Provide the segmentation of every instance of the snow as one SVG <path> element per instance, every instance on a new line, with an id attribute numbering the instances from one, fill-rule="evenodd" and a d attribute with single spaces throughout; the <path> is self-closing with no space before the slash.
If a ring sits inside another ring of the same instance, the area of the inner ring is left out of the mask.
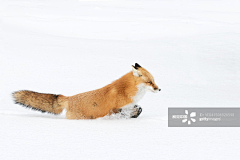
<path id="1" fill-rule="evenodd" d="M 220 1 L 154 0 L 133 0 L 129 1 L 91 0 L 51 1 L 2 0 L 0 7 L 0 112 L 0 159 L 102 159 L 215 159 L 239 159 L 240 130 L 236 128 L 168 128 L 167 123 L 167 107 L 240 107 L 239 95 L 240 91 L 240 11 L 240 2 L 224 0 Z M 139 103 L 143 109 L 142 114 L 136 119 L 101 118 L 96 120 L 64 120 L 64 113 L 57 116 L 49 114 L 44 114 L 13 104 L 11 92 L 26 89 L 44 93 L 62 94 L 68 96 L 102 87 L 117 79 L 131 70 L 131 65 L 137 62 L 153 74 L 156 84 L 163 90 L 158 93 L 147 93 Z"/>

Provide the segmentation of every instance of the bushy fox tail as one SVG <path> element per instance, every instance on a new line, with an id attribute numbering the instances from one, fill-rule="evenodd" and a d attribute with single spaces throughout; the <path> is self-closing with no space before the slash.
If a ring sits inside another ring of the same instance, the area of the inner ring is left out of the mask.
<path id="1" fill-rule="evenodd" d="M 13 97 L 16 104 L 19 104 L 29 108 L 43 112 L 47 112 L 55 114 L 60 114 L 66 106 L 69 98 L 62 95 L 49 94 L 39 93 L 31 91 L 25 90 L 21 90 L 23 91 L 18 91 L 13 93 Z"/>

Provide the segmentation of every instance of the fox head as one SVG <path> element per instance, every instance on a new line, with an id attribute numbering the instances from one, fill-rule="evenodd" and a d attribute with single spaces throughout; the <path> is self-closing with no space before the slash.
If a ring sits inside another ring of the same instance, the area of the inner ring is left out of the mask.
<path id="1" fill-rule="evenodd" d="M 133 64 L 132 67 L 133 75 L 136 77 L 138 82 L 144 84 L 147 88 L 148 90 L 153 92 L 156 93 L 162 90 L 160 89 L 159 88 L 156 84 L 153 77 L 147 70 L 142 67 L 137 63 L 135 63 L 135 67 Z"/>

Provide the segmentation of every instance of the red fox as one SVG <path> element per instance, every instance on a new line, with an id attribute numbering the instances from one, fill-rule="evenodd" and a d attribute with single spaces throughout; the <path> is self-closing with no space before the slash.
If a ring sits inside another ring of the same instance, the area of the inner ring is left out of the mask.
<path id="1" fill-rule="evenodd" d="M 14 92 L 13 96 L 16 103 L 23 105 L 32 109 L 55 114 L 60 114 L 66 108 L 66 119 L 94 119 L 115 113 L 126 113 L 125 110 L 129 110 L 129 118 L 137 118 L 140 114 L 142 112 L 142 108 L 137 105 L 137 103 L 144 95 L 148 90 L 155 92 L 161 91 L 155 83 L 153 76 L 145 69 L 135 62 L 135 66 L 132 64 L 132 71 L 126 74 L 117 80 L 106 86 L 102 88 L 95 90 L 82 93 L 72 96 L 67 97 L 62 95 L 48 94 L 39 93 L 25 90 Z"/>

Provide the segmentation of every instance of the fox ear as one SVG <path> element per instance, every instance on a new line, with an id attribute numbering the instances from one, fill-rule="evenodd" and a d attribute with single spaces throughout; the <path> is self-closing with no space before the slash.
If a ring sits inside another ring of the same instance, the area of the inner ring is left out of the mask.
<path id="1" fill-rule="evenodd" d="M 132 69 L 133 73 L 134 76 L 141 77 L 143 75 L 135 68 L 136 67 L 132 65 Z"/>
<path id="2" fill-rule="evenodd" d="M 141 66 L 137 63 L 135 63 L 135 66 L 132 66 L 136 69 L 141 68 Z"/>
<path id="3" fill-rule="evenodd" d="M 137 69 L 142 67 L 137 63 L 135 63 L 135 68 Z"/>

